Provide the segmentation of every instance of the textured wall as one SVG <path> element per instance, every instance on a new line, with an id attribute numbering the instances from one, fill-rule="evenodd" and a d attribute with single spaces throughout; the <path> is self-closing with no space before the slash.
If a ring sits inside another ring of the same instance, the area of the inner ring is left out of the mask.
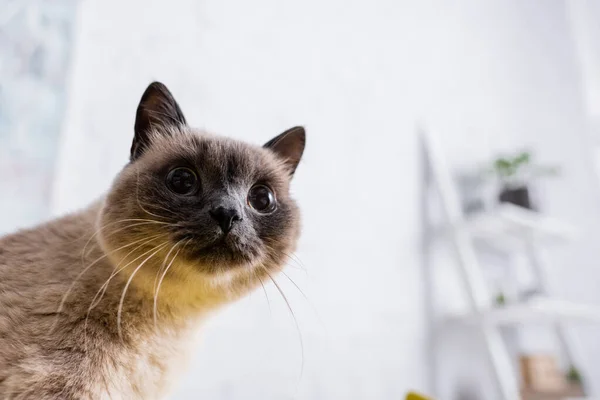
<path id="1" fill-rule="evenodd" d="M 50 195 L 59 134 L 65 106 L 66 94 L 65 88 L 75 15 L 76 4 L 75 0 L 35 1 L 26 2 L 3 0 L 0 4 L 0 95 L 0 209 L 5 210 L 0 221 L 0 233 L 33 224 L 48 215 Z"/>

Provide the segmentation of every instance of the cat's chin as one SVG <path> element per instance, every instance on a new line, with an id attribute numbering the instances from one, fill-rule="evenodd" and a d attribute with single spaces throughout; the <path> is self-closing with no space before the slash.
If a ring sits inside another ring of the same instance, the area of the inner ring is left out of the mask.
<path id="1" fill-rule="evenodd" d="M 185 257 L 205 272 L 217 272 L 234 269 L 250 267 L 260 261 L 261 253 L 257 247 L 242 243 L 233 236 L 224 236 L 207 245 L 202 246 L 196 245 L 186 246 L 185 253 Z"/>

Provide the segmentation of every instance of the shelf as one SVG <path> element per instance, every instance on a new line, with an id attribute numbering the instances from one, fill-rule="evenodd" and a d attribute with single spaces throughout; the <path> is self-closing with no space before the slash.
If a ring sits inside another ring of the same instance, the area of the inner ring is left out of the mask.
<path id="1" fill-rule="evenodd" d="M 574 396 L 567 394 L 561 394 L 533 393 L 523 393 L 521 399 L 522 400 L 594 400 L 595 398 L 579 396 Z"/>
<path id="2" fill-rule="evenodd" d="M 535 299 L 525 303 L 501 306 L 496 307 L 476 314 L 472 313 L 456 314 L 445 319 L 443 323 L 452 325 L 459 324 L 484 324 L 500 326 L 549 323 L 566 322 L 577 322 L 600 323 L 600 307 L 579 304 L 571 302 L 547 299 Z"/>
<path id="3" fill-rule="evenodd" d="M 453 226 L 455 230 L 464 226 L 474 239 L 500 250 L 513 250 L 531 241 L 553 243 L 571 240 L 576 236 L 576 231 L 572 226 L 554 218 L 549 217 L 541 213 L 507 203 L 503 203 L 493 209 L 467 216 L 466 221 L 459 226 Z"/>
<path id="4" fill-rule="evenodd" d="M 571 388 L 567 388 L 557 393 L 550 393 L 538 392 L 531 390 L 525 389 L 521 391 L 521 400 L 594 400 L 590 397 L 587 397 L 581 387 L 573 387 Z"/>

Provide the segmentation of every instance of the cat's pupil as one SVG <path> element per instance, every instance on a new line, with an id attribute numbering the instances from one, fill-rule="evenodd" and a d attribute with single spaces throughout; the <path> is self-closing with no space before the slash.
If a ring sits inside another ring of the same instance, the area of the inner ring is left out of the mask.
<path id="1" fill-rule="evenodd" d="M 183 167 L 179 167 L 172 170 L 169 174 L 167 178 L 167 184 L 170 189 L 174 192 L 178 194 L 191 194 L 196 190 L 197 186 L 197 179 L 196 175 L 193 171 L 188 168 Z"/>
<path id="2" fill-rule="evenodd" d="M 275 197 L 273 193 L 267 186 L 261 185 L 255 185 L 250 191 L 248 197 L 248 202 L 251 207 L 260 212 L 269 212 L 273 210 L 275 206 Z"/>

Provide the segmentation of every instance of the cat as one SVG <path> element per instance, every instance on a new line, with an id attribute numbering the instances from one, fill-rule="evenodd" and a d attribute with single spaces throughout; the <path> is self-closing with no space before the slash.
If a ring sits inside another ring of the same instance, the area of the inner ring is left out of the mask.
<path id="1" fill-rule="evenodd" d="M 190 128 L 178 104 L 166 86 L 154 81 L 144 92 L 137 110 L 129 162 L 118 175 L 105 196 L 82 211 L 0 238 L 0 399 L 163 399 L 189 348 L 190 339 L 209 314 L 257 288 L 281 270 L 295 248 L 300 232 L 300 210 L 289 194 L 289 185 L 305 148 L 305 130 L 301 126 L 289 129 L 260 147 Z"/>

